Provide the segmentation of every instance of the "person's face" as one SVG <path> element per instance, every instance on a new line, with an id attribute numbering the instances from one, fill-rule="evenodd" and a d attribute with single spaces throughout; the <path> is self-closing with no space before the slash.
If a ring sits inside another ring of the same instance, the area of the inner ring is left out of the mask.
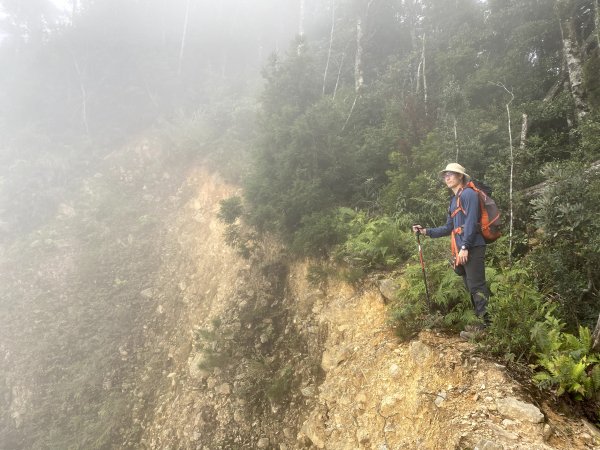
<path id="1" fill-rule="evenodd" d="M 443 173 L 443 177 L 444 181 L 448 188 L 449 188 L 453 190 L 461 186 L 462 180 L 462 175 L 455 172 L 447 171 Z"/>

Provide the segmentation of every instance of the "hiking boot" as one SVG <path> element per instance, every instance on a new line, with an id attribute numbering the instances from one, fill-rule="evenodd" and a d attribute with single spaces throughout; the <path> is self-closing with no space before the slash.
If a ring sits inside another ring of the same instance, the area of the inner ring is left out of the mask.
<path id="1" fill-rule="evenodd" d="M 479 324 L 477 325 L 469 325 L 465 326 L 465 330 L 460 332 L 460 337 L 465 340 L 470 341 L 477 341 L 483 338 L 486 333 L 486 326 Z"/>
<path id="2" fill-rule="evenodd" d="M 473 324 L 471 325 L 467 325 L 465 326 L 464 331 L 473 333 L 474 332 L 480 332 L 485 331 L 486 327 L 485 325 L 481 324 Z"/>

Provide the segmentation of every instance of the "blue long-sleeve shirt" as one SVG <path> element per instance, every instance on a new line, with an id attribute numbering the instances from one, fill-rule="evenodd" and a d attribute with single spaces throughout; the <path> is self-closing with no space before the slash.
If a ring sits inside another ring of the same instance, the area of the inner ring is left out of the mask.
<path id="1" fill-rule="evenodd" d="M 436 238 L 450 235 L 455 228 L 462 227 L 462 234 L 455 233 L 455 239 L 458 250 L 464 245 L 466 249 L 486 245 L 485 241 L 480 231 L 479 216 L 480 218 L 480 208 L 478 194 L 472 189 L 467 187 L 463 189 L 460 195 L 460 205 L 466 214 L 459 212 L 452 218 L 451 213 L 456 210 L 457 196 L 452 197 L 448 214 L 446 224 L 442 226 L 434 228 L 428 228 L 425 233 L 432 238 Z"/>

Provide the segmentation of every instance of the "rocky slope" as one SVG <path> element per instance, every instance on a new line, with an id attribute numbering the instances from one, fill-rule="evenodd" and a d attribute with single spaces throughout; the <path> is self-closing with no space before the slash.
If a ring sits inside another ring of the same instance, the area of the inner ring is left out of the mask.
<path id="1" fill-rule="evenodd" d="M 0 256 L 0 450 L 61 448 L 202 449 L 474 449 L 600 449 L 600 436 L 595 428 L 568 412 L 559 412 L 551 401 L 514 380 L 507 368 L 480 357 L 473 345 L 435 332 L 424 332 L 409 344 L 399 343 L 387 323 L 383 297 L 374 280 L 358 288 L 333 280 L 317 288 L 307 282 L 308 262 L 290 262 L 283 249 L 268 239 L 259 242 L 246 230 L 244 255 L 225 243 L 226 228 L 217 218 L 220 201 L 240 192 L 208 169 L 188 167 L 154 142 L 143 139 L 108 155 L 91 178 L 82 178 L 80 190 L 59 205 L 54 219 L 42 228 L 14 239 L 6 238 Z"/>
<path id="2" fill-rule="evenodd" d="M 255 243 L 251 257 L 246 260 L 223 242 L 224 227 L 216 218 L 219 200 L 235 193 L 235 188 L 225 185 L 214 175 L 199 171 L 188 180 L 197 193 L 182 209 L 171 231 L 177 246 L 169 255 L 164 267 L 173 267 L 183 254 L 194 265 L 177 274 L 183 301 L 173 306 L 166 297 L 163 308 L 184 308 L 169 343 L 156 341 L 159 346 L 169 345 L 173 366 L 163 374 L 169 385 L 159 392 L 154 406 L 138 418 L 144 430 L 142 441 L 145 448 L 233 449 L 244 448 L 292 449 L 297 448 L 356 449 L 575 449 L 600 448 L 600 433 L 587 422 L 555 411 L 550 403 L 530 396 L 503 366 L 478 356 L 473 345 L 453 337 L 425 331 L 409 344 L 399 343 L 387 323 L 383 297 L 375 284 L 356 289 L 343 283 L 330 281 L 322 290 L 310 286 L 306 280 L 307 263 L 288 264 L 279 247 Z M 160 285 L 152 291 L 160 297 Z"/>

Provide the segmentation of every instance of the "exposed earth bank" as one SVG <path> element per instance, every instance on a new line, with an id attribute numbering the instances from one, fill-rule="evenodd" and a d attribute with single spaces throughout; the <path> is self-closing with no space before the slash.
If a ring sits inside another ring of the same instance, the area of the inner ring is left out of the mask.
<path id="1" fill-rule="evenodd" d="M 479 356 L 473 344 L 428 330 L 409 343 L 399 343 L 388 324 L 382 295 L 375 282 L 358 289 L 343 283 L 333 281 L 318 290 L 306 281 L 308 262 L 290 264 L 277 246 L 255 243 L 251 258 L 245 259 L 224 243 L 225 226 L 216 219 L 220 200 L 237 192 L 212 174 L 199 170 L 188 179 L 197 192 L 180 212 L 172 231 L 172 240 L 178 244 L 165 268 L 175 264 L 182 254 L 194 265 L 178 275 L 185 300 L 179 307 L 187 308 L 177 326 L 180 342 L 172 348 L 173 368 L 166 375 L 171 385 L 161 393 L 154 410 L 143 418 L 143 445 L 150 448 L 213 449 L 217 448 L 438 449 L 579 449 L 600 448 L 600 434 L 591 424 L 555 411 L 549 401 L 529 396 L 530 387 L 520 385 L 504 366 Z"/>
<path id="2" fill-rule="evenodd" d="M 331 278 L 318 288 L 307 282 L 309 261 L 292 262 L 273 239 L 258 240 L 249 229 L 234 237 L 217 217 L 220 201 L 241 192 L 211 170 L 191 167 L 151 140 L 143 139 L 104 157 L 93 176 L 81 176 L 79 191 L 57 202 L 55 218 L 28 234 L 14 230 L 1 237 L 0 262 L 0 450 L 61 448 L 94 449 L 338 449 L 600 449 L 599 431 L 570 411 L 561 411 L 545 396 L 514 379 L 506 367 L 481 357 L 472 344 L 428 330 L 409 343 L 400 343 L 387 323 L 381 283 L 374 279 L 357 288 Z M 239 252 L 225 241 L 243 239 L 246 252 Z"/>

